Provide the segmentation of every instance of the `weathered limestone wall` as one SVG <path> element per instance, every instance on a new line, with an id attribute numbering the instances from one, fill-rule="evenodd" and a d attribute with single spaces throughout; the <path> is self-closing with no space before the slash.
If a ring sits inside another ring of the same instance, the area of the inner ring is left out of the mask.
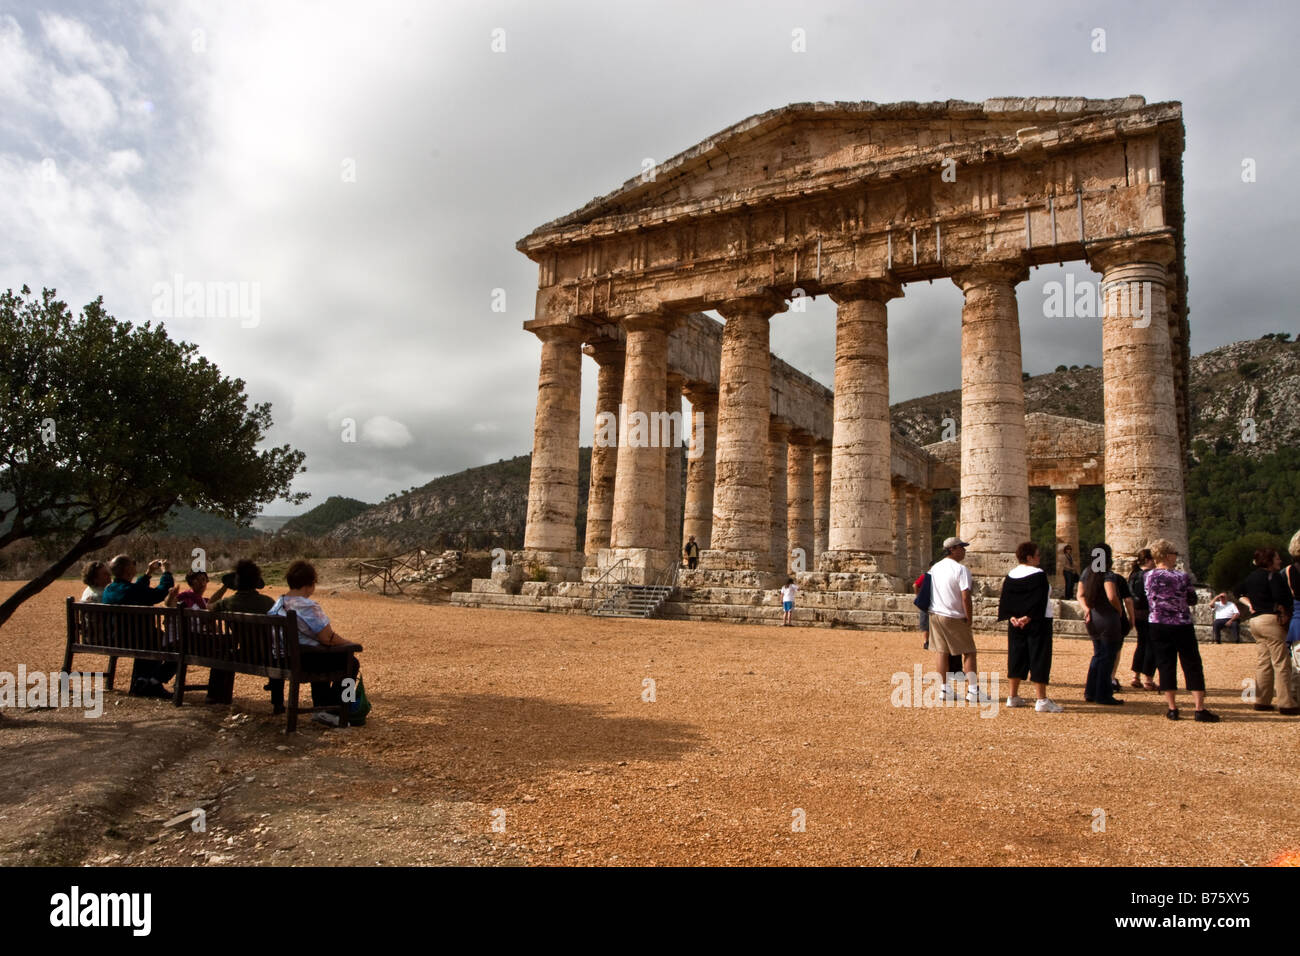
<path id="1" fill-rule="evenodd" d="M 831 570 L 893 573 L 896 566 L 891 545 L 891 516 L 888 510 L 890 479 L 889 469 L 891 443 L 888 387 L 887 300 L 902 293 L 895 283 L 863 283 L 833 295 L 837 304 L 834 406 L 830 522 L 827 554 L 822 556 L 819 565 Z"/>
<path id="2" fill-rule="evenodd" d="M 996 263 L 961 271 L 953 278 L 965 295 L 962 313 L 962 394 L 960 535 L 970 543 L 967 562 L 973 574 L 989 576 L 1004 574 L 1018 544 L 1029 537 L 1028 477 L 1020 336 L 1014 285 L 1028 276 L 1020 263 Z"/>
<path id="3" fill-rule="evenodd" d="M 585 542 L 586 563 L 593 564 L 599 549 L 610 547 L 610 535 L 613 507 L 617 448 L 601 441 L 599 432 L 603 416 L 613 415 L 617 418 L 622 395 L 624 372 L 624 344 L 616 342 L 604 342 L 597 345 L 589 345 L 584 350 L 598 363 L 598 376 L 596 410 L 597 415 L 596 434 L 593 438 Z"/>
<path id="4" fill-rule="evenodd" d="M 791 553 L 801 550 L 804 556 L 804 570 L 812 568 L 815 562 L 814 541 L 815 537 L 814 500 L 814 468 L 813 439 L 805 433 L 797 431 L 791 433 L 789 442 L 787 467 L 789 494 L 787 521 L 787 551 Z"/>
<path id="5" fill-rule="evenodd" d="M 686 541 L 693 535 L 701 551 L 711 547 L 712 515 L 715 478 L 715 461 L 717 426 L 717 393 L 697 387 L 687 395 L 692 407 L 691 444 L 687 459 L 687 480 L 683 536 Z"/>
<path id="6" fill-rule="evenodd" d="M 1172 540 L 1184 556 L 1188 552 L 1179 425 L 1166 298 L 1166 267 L 1174 258 L 1173 242 L 1168 237 L 1144 241 L 1123 241 L 1093 249 L 1090 262 L 1103 273 L 1106 309 L 1102 330 L 1103 386 L 1106 413 L 1105 430 L 1106 537 L 1116 555 L 1133 554 L 1158 536 Z"/>
<path id="7" fill-rule="evenodd" d="M 719 380 L 724 383 L 719 399 L 716 474 L 711 548 L 701 555 L 701 567 L 725 570 L 733 568 L 768 568 L 771 545 L 771 494 L 767 469 L 768 447 L 767 438 L 771 407 L 770 384 L 769 318 L 785 306 L 777 300 L 754 298 L 726 303 Z"/>
<path id="8" fill-rule="evenodd" d="M 525 542 L 525 551 L 533 552 L 543 564 L 564 567 L 582 563 L 576 551 L 576 520 L 578 500 L 578 445 L 580 429 L 579 412 L 582 332 L 572 327 L 551 325 L 532 329 L 542 342 Z"/>
<path id="9" fill-rule="evenodd" d="M 656 445 L 620 438 L 617 454 L 617 468 L 612 523 L 611 549 L 632 559 L 632 551 L 641 552 L 635 557 L 642 566 L 661 566 L 667 559 L 664 548 L 666 499 L 664 449 Z M 618 425 L 630 433 L 636 413 L 649 414 L 665 410 L 667 389 L 667 344 L 670 321 L 664 315 L 648 314 L 628 317 L 625 322 L 626 336 L 625 372 L 622 397 L 626 415 Z"/>

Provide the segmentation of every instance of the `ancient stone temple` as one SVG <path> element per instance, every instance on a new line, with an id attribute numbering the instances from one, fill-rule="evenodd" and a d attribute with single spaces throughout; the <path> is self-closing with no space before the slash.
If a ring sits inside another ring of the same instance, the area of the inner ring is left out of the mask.
<path id="1" fill-rule="evenodd" d="M 517 247 L 539 265 L 535 316 L 524 325 L 542 344 L 526 537 L 515 563 L 541 569 L 549 581 L 593 581 L 617 564 L 648 581 L 677 560 L 686 534 L 702 548 L 699 571 L 682 573 L 684 583 L 765 586 L 794 569 L 814 588 L 893 590 L 931 560 L 929 496 L 936 488 L 960 488 L 959 533 L 972 544 L 967 561 L 977 575 L 1001 578 L 1029 531 L 1030 484 L 1056 488 L 1064 529 L 1079 484 L 1104 484 L 1107 538 L 1121 555 L 1160 535 L 1186 546 L 1182 464 L 1188 439 L 1188 340 L 1183 245 L 1181 106 L 1123 99 L 999 99 L 971 102 L 796 104 L 748 118 L 524 237 Z M 1071 428 L 1043 426 L 1031 442 L 1024 401 L 1016 288 L 1033 265 L 1084 259 L 1099 273 L 1105 308 L 1100 324 L 1105 410 L 1103 434 L 1081 433 L 1091 448 L 1070 447 Z M 961 428 L 948 449 L 918 448 L 891 432 L 889 417 L 889 309 L 912 282 L 947 278 L 961 288 Z M 826 295 L 837 305 L 833 393 L 770 355 L 768 332 L 807 296 Z M 579 442 L 595 442 L 585 541 L 577 537 Z M 660 438 L 685 395 L 691 406 L 684 496 L 679 450 Z M 579 420 L 583 349 L 599 364 L 597 424 Z M 616 442 L 600 439 L 613 417 L 618 419 Z"/>

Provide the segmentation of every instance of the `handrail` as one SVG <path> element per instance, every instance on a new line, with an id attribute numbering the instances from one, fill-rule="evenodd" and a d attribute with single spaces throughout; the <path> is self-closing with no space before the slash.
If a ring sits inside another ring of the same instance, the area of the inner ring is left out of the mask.
<path id="1" fill-rule="evenodd" d="M 655 582 L 655 587 L 666 587 L 671 589 L 675 589 L 677 584 L 680 568 L 680 561 L 676 561 L 671 563 L 663 569 L 656 575 Z"/>
<path id="2" fill-rule="evenodd" d="M 595 581 L 591 585 L 591 599 L 595 599 L 597 595 L 597 589 L 603 585 L 613 583 L 621 585 L 626 584 L 628 575 L 627 573 L 630 569 L 630 560 L 625 557 L 620 559 L 612 565 Z M 606 581 L 621 568 L 623 572 L 622 581 Z"/>

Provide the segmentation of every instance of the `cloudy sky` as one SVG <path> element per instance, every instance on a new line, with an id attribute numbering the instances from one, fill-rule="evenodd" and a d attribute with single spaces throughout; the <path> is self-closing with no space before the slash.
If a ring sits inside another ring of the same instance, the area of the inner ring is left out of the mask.
<path id="1" fill-rule="evenodd" d="M 334 493 L 372 501 L 446 473 L 530 451 L 539 343 L 519 326 L 530 317 L 537 269 L 513 247 L 522 235 L 640 173 L 643 158 L 665 159 L 751 114 L 800 101 L 984 99 L 993 96 L 1141 96 L 1184 104 L 1187 245 L 1193 352 L 1277 330 L 1298 331 L 1294 296 L 1299 110 L 1287 69 L 1300 17 L 1289 3 L 931 3 L 922 15 L 914 3 L 525 3 L 129 2 L 0 5 L 0 288 L 50 286 L 75 309 L 100 294 L 117 317 L 142 321 L 161 313 L 174 336 L 196 342 L 226 373 L 244 378 L 253 400 L 273 402 L 273 439 L 307 451 L 309 507 Z M 895 401 L 958 385 L 960 292 L 948 281 L 910 286 L 891 306 L 891 393 Z M 1044 319 L 1042 285 L 1071 271 L 1080 279 L 1094 275 L 1082 263 L 1036 270 L 1019 288 L 1026 371 L 1101 361 L 1097 324 Z M 833 376 L 833 306 L 824 299 L 773 322 L 773 351 L 829 385 Z M 244 298 L 219 317 L 195 315 L 162 294 L 178 281 L 242 283 Z M 594 365 L 584 359 L 584 415 L 594 407 Z M 1241 182 L 1244 158 L 1256 160 L 1257 182 Z M 492 311 L 493 289 L 506 289 L 506 312 Z M 793 30 L 806 31 L 806 53 L 792 51 Z M 356 422 L 356 442 L 342 441 L 345 418 Z M 1095 28 L 1105 29 L 1106 51 L 1092 51 Z"/>

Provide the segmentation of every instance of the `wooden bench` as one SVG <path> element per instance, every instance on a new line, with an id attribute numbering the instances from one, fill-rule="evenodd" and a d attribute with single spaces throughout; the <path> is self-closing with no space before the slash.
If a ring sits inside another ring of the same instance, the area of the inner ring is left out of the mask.
<path id="1" fill-rule="evenodd" d="M 70 673 L 74 654 L 89 653 L 109 656 L 106 685 L 113 687 L 118 657 L 170 661 L 177 665 L 173 703 L 182 707 L 185 690 L 205 689 L 208 685 L 186 683 L 188 669 L 193 666 L 290 682 L 286 703 L 288 732 L 295 732 L 300 711 L 335 711 L 342 726 L 348 726 L 349 703 L 299 707 L 301 683 L 338 681 L 350 676 L 353 657 L 363 648 L 355 643 L 338 648 L 309 648 L 318 663 L 324 656 L 327 667 L 304 670 L 295 611 L 284 615 L 250 614 L 163 607 L 143 607 L 79 603 L 67 598 L 67 642 L 62 670 Z"/>

